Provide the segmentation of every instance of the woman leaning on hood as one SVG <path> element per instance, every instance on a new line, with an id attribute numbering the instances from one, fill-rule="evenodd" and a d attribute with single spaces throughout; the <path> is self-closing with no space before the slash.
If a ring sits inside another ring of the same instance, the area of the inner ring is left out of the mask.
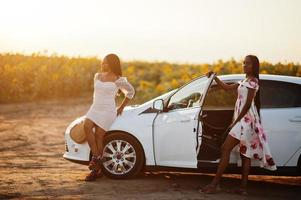
<path id="1" fill-rule="evenodd" d="M 133 87 L 127 80 L 127 78 L 122 76 L 122 73 L 120 61 L 117 55 L 113 54 L 108 54 L 103 60 L 101 64 L 101 72 L 95 74 L 94 79 L 94 87 L 93 102 L 90 108 L 86 114 L 86 117 L 84 123 L 84 128 L 87 140 L 92 152 L 92 158 L 89 164 L 89 168 L 91 171 L 85 178 L 86 181 L 92 181 L 101 176 L 102 174 L 100 166 L 103 160 L 103 144 L 104 136 L 118 115 L 122 114 L 124 108 L 133 97 L 134 97 L 135 91 Z M 115 97 L 119 90 L 123 92 L 125 96 L 120 106 L 116 108 Z M 92 128 L 95 128 L 95 135 L 93 132 Z"/>

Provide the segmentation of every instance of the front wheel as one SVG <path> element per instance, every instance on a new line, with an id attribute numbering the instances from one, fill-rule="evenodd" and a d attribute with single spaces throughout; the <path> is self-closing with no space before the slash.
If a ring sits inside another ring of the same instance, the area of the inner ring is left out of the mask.
<path id="1" fill-rule="evenodd" d="M 104 159 L 102 167 L 104 174 L 111 178 L 119 179 L 126 178 L 134 176 L 140 172 L 144 164 L 144 157 L 143 150 L 139 142 L 135 138 L 128 134 L 121 132 L 115 132 L 105 137 L 104 144 L 103 157 Z"/>

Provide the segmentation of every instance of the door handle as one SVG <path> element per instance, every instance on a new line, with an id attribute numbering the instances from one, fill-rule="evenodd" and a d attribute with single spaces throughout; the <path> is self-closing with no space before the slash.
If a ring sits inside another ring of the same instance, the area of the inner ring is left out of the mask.
<path id="1" fill-rule="evenodd" d="M 301 122 L 301 119 L 295 118 L 293 119 L 289 119 L 290 122 Z"/>
<path id="2" fill-rule="evenodd" d="M 180 120 L 180 122 L 188 122 L 192 120 L 189 119 L 182 119 L 184 120 Z"/>

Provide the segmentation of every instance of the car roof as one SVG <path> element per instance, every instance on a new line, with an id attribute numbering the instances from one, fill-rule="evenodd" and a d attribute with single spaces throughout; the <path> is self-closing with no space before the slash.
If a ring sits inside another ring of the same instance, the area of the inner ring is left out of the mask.
<path id="1" fill-rule="evenodd" d="M 291 76 L 278 75 L 264 74 L 260 74 L 260 79 L 263 80 L 268 80 L 279 81 L 288 82 L 292 83 L 301 84 L 301 77 Z M 226 81 L 234 80 L 236 81 L 241 80 L 245 78 L 245 74 L 233 74 L 229 75 L 222 75 L 218 76 L 221 80 Z"/>

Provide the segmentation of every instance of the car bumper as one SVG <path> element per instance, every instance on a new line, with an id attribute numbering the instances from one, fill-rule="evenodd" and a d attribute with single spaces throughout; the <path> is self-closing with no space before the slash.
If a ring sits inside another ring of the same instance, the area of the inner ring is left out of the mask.
<path id="1" fill-rule="evenodd" d="M 69 134 L 72 127 L 68 127 L 65 133 L 65 154 L 64 152 L 63 158 L 64 158 L 71 161 L 71 160 L 76 161 L 89 161 L 90 159 L 90 148 L 87 142 L 85 142 L 81 144 L 79 144 L 72 140 Z"/>

